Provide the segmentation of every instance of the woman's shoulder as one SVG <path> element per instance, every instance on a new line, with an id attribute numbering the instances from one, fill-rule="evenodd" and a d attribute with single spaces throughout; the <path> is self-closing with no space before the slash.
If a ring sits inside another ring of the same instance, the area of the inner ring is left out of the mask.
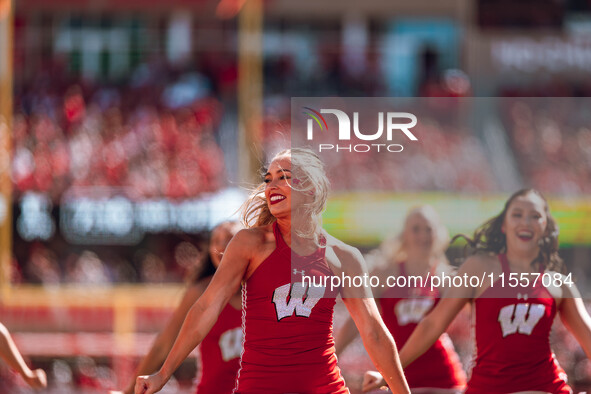
<path id="1" fill-rule="evenodd" d="M 235 235 L 233 239 L 236 242 L 246 244 L 250 246 L 254 246 L 263 244 L 274 238 L 273 232 L 273 228 L 272 223 L 264 226 L 259 226 L 242 229 Z"/>
<path id="2" fill-rule="evenodd" d="M 350 274 L 352 275 L 367 272 L 367 268 L 362 254 L 358 249 L 342 241 L 331 235 L 324 232 L 324 236 L 326 240 L 326 251 L 325 255 L 330 266 L 334 273 L 338 275 L 342 273 Z"/>
<path id="3" fill-rule="evenodd" d="M 551 296 L 559 302 L 564 298 L 580 298 L 581 296 L 579 291 L 573 280 L 572 273 L 565 274 L 554 270 L 546 269 L 540 278 L 541 283 L 542 283 Z"/>
<path id="4" fill-rule="evenodd" d="M 498 256 L 494 254 L 485 252 L 479 252 L 470 256 L 464 261 L 460 267 L 460 272 L 465 272 L 467 271 L 480 273 L 493 270 L 500 266 Z"/>
<path id="5" fill-rule="evenodd" d="M 446 259 L 445 261 L 439 262 L 436 266 L 434 272 L 437 275 L 447 275 L 452 276 L 456 274 L 457 274 L 458 270 L 459 267 L 454 266 L 450 264 Z"/>
<path id="6" fill-rule="evenodd" d="M 356 248 L 348 244 L 325 232 L 323 232 L 323 235 L 326 240 L 326 246 L 327 250 L 334 252 L 337 256 L 347 258 L 357 258 L 362 257 L 361 252 Z"/>

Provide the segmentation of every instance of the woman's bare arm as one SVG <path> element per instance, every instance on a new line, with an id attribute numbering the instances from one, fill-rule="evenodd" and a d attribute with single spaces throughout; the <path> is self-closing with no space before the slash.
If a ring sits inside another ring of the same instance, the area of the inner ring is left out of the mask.
<path id="1" fill-rule="evenodd" d="M 209 279 L 192 285 L 187 289 L 180 303 L 175 310 L 172 316 L 163 330 L 157 336 L 149 352 L 145 355 L 136 369 L 133 379 L 129 383 L 123 391 L 124 394 L 133 394 L 137 376 L 153 373 L 159 369 L 169 353 L 180 330 L 187 314 L 190 309 L 196 301 L 203 293 L 207 286 Z"/>
<path id="2" fill-rule="evenodd" d="M 238 291 L 252 256 L 253 250 L 257 250 L 257 244 L 259 237 L 250 230 L 242 230 L 232 239 L 225 252 L 222 261 L 211 282 L 203 294 L 191 308 L 186 317 L 175 342 L 164 363 L 158 372 L 149 376 L 139 376 L 136 381 L 135 394 L 151 394 L 160 390 L 176 369 L 189 354 L 203 339 L 209 332 L 217 320 L 219 315 L 232 296 Z"/>
<path id="3" fill-rule="evenodd" d="M 370 288 L 358 287 L 342 287 L 341 292 L 345 304 L 359 332 L 368 353 L 374 364 L 385 379 L 393 393 L 410 393 L 409 388 L 403 373 L 396 346 L 394 340 L 382 320 Z M 340 242 L 331 249 L 338 263 L 333 269 L 335 274 L 353 277 L 362 276 L 367 273 L 363 257 L 358 250 Z M 329 253 L 329 262 L 333 254 Z"/>
<path id="4" fill-rule="evenodd" d="M 29 385 L 34 388 L 43 388 L 47 386 L 47 381 L 45 372 L 40 369 L 32 370 L 28 367 L 16 346 L 8 330 L 4 325 L 0 324 L 0 355 L 5 362 L 7 363 L 9 367 L 18 372 Z"/>
<path id="5" fill-rule="evenodd" d="M 565 326 L 575 337 L 585 352 L 587 357 L 591 359 L 591 318 L 588 313 L 582 300 L 579 292 L 575 285 L 569 286 L 564 283 L 562 287 L 563 293 L 563 297 L 560 304 L 560 316 L 562 321 Z"/>

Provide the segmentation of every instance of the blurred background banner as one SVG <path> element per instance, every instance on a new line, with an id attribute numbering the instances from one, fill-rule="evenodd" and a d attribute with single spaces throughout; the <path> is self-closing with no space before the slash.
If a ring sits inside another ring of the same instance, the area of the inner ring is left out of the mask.
<path id="1" fill-rule="evenodd" d="M 506 195 L 470 196 L 465 194 L 445 193 L 402 193 L 367 192 L 363 193 L 344 193 L 332 198 L 324 217 L 324 224 L 327 231 L 341 239 L 354 244 L 372 246 L 384 239 L 384 234 L 397 235 L 403 227 L 401 222 L 392 222 L 394 217 L 412 207 L 427 204 L 433 206 L 440 214 L 444 223 L 450 223 L 447 227 L 452 235 L 463 233 L 470 236 L 476 228 L 501 211 L 506 200 Z M 588 247 L 591 241 L 591 233 L 589 229 L 589 218 L 591 214 L 591 205 L 587 198 L 566 198 L 562 199 L 550 199 L 549 203 L 554 217 L 560 226 L 560 244 L 562 248 L 577 247 Z M 586 269 L 587 265 L 584 260 L 577 260 L 581 265 L 581 269 Z"/>
<path id="2" fill-rule="evenodd" d="M 183 292 L 183 280 L 196 271 L 211 227 L 235 214 L 250 187 L 259 182 L 259 170 L 278 150 L 301 144 L 311 120 L 315 136 L 323 136 L 322 125 L 336 131 L 335 115 L 319 113 L 324 102 L 344 103 L 350 96 L 367 100 L 386 97 L 411 106 L 399 112 L 417 113 L 416 142 L 400 134 L 403 151 L 386 156 L 324 154 L 333 188 L 324 220 L 327 230 L 367 253 L 386 237 L 399 232 L 406 209 L 421 203 L 434 205 L 451 233 L 467 232 L 502 208 L 502 203 L 515 189 L 534 186 L 547 196 L 560 227 L 561 254 L 579 282 L 588 283 L 591 257 L 591 120 L 588 109 L 591 80 L 591 4 L 580 0 L 463 0 L 367 1 L 219 0 L 78 1 L 0 0 L 0 319 L 14 334 L 17 343 L 36 366 L 47 368 L 53 393 L 92 393 L 122 386 Z M 553 335 L 558 357 L 576 391 L 591 388 L 591 365 L 559 324 Z M 196 369 L 193 359 L 184 364 L 169 388 L 170 392 L 189 392 Z M 471 355 L 467 316 L 451 332 L 466 365 Z M 6 368 L 0 368 L 0 392 L 25 392 L 22 381 Z M 369 367 L 361 347 L 339 360 L 349 372 Z M 462 256 L 460 242 L 447 251 L 451 262 Z M 353 372 L 347 380 L 355 393 L 360 375 Z M 341 325 L 345 311 L 336 309 L 335 326 Z M 368 171 L 356 172 L 350 168 L 363 165 Z"/>

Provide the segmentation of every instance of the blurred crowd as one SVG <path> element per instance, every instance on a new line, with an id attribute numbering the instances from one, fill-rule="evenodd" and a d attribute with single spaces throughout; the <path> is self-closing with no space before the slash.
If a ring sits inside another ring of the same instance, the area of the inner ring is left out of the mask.
<path id="1" fill-rule="evenodd" d="M 203 252 L 203 243 L 206 238 L 202 233 L 189 236 L 179 237 L 175 235 L 148 236 L 136 248 L 116 247 L 84 247 L 60 246 L 54 243 L 48 245 L 40 242 L 22 245 L 15 250 L 15 260 L 13 264 L 12 283 L 27 283 L 53 286 L 61 284 L 106 285 L 117 283 L 178 283 L 194 275 L 201 267 L 199 263 Z"/>
<path id="2" fill-rule="evenodd" d="M 580 97 L 556 97 L 534 98 L 521 91 L 520 98 L 505 99 L 502 108 L 502 113 L 509 136 L 510 142 L 522 176 L 533 186 L 549 194 L 577 196 L 591 193 L 591 118 L 588 111 L 589 99 Z"/>
<path id="3" fill-rule="evenodd" d="M 132 193 L 131 197 L 139 199 L 164 197 L 171 199 L 182 199 L 217 190 L 226 183 L 223 153 L 216 139 L 216 133 L 223 111 L 222 102 L 211 93 L 210 80 L 200 73 L 164 73 L 155 65 L 148 65 L 138 70 L 128 83 L 111 86 L 107 84 L 96 85 L 87 81 L 55 81 L 48 75 L 43 74 L 30 84 L 16 92 L 13 134 L 14 143 L 12 175 L 16 197 L 27 191 L 37 191 L 49 194 L 55 205 L 63 194 L 70 187 L 96 186 L 127 187 Z"/>

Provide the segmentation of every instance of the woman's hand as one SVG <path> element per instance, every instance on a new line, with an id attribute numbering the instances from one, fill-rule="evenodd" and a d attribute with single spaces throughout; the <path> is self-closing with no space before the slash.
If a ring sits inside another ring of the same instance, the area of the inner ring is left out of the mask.
<path id="1" fill-rule="evenodd" d="M 364 376 L 362 386 L 362 391 L 365 392 L 375 390 L 387 385 L 387 384 L 380 373 L 376 371 L 367 371 Z"/>
<path id="2" fill-rule="evenodd" d="M 23 377 L 27 384 L 31 387 L 35 389 L 47 388 L 47 379 L 45 371 L 42 369 L 36 369 L 34 370 L 29 370 Z"/>
<path id="3" fill-rule="evenodd" d="M 151 375 L 138 376 L 136 380 L 135 389 L 135 394 L 152 394 L 160 391 L 167 381 L 159 372 Z"/>

